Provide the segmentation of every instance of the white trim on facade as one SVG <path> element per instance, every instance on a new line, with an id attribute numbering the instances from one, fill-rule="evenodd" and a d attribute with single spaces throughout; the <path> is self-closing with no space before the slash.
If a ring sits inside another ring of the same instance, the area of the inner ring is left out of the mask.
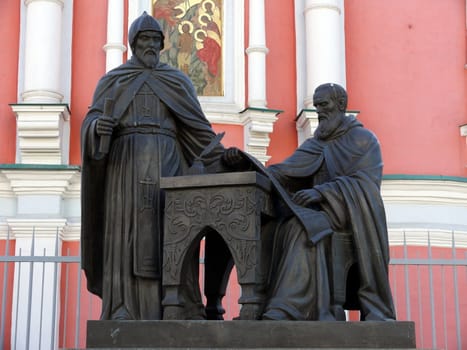
<path id="1" fill-rule="evenodd" d="M 390 180 L 386 179 L 382 185 L 382 194 L 386 203 L 391 204 L 418 205 L 434 205 L 457 206 L 465 207 L 467 212 L 467 182 L 463 182 L 451 180 L 411 179 Z M 467 214 L 464 219 L 467 221 Z"/>

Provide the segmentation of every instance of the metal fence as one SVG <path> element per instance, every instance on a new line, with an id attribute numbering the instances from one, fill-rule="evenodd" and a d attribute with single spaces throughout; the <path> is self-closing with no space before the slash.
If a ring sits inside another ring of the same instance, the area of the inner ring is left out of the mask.
<path id="1" fill-rule="evenodd" d="M 0 343 L 2 349 L 32 349 L 85 348 L 86 321 L 90 319 L 98 319 L 101 306 L 99 299 L 87 292 L 85 278 L 80 268 L 79 242 L 61 242 L 58 230 L 56 236 L 46 238 L 49 248 L 42 247 L 45 239 L 32 232 L 25 245 L 30 248 L 24 249 L 25 244 L 17 237 L 13 239 L 7 234 L 5 238 L 0 240 L 0 274 L 1 290 Z M 403 243 L 391 246 L 390 279 L 396 307 L 398 320 L 408 320 L 416 322 L 417 348 L 467 349 L 467 265 L 467 248 L 457 245 L 454 232 L 447 238 L 450 242 L 450 246 L 433 246 L 429 231 L 425 245 L 409 245 L 404 238 Z M 226 319 L 231 319 L 238 314 L 239 307 L 237 302 L 240 291 L 233 273 L 224 302 L 226 310 Z"/>

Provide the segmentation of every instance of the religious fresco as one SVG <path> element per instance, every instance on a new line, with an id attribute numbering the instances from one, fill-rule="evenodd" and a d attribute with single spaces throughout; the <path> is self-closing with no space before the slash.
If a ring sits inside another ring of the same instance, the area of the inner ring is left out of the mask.
<path id="1" fill-rule="evenodd" d="M 161 53 L 161 61 L 165 62 L 180 69 L 191 78 L 199 96 L 224 96 L 223 83 L 222 26 L 223 6 L 223 0 L 154 0 L 153 5 L 154 15 L 163 27 L 165 38 L 164 49 Z"/>

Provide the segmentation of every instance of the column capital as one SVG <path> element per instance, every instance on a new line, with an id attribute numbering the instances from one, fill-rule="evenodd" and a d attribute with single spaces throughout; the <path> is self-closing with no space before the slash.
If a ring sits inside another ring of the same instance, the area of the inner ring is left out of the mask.
<path id="1" fill-rule="evenodd" d="M 266 163 L 271 157 L 266 153 L 270 142 L 269 134 L 272 133 L 274 124 L 277 119 L 277 115 L 284 111 L 262 108 L 252 108 L 250 107 L 241 112 L 242 120 L 244 127 L 244 134 L 245 150 L 254 156 L 263 163 Z"/>
<path id="2" fill-rule="evenodd" d="M 70 112 L 67 104 L 34 104 L 25 103 L 21 104 L 9 104 L 16 115 L 17 123 L 17 162 L 24 164 L 67 164 L 69 155 L 69 126 Z"/>
<path id="3" fill-rule="evenodd" d="M 76 188 L 78 179 L 79 168 L 75 167 L 59 168 L 35 166 L 29 166 L 3 167 L 0 168 L 0 172 L 9 183 L 4 185 L 5 188 L 13 193 L 17 196 L 40 195 L 58 195 L 71 194 L 76 192 Z"/>

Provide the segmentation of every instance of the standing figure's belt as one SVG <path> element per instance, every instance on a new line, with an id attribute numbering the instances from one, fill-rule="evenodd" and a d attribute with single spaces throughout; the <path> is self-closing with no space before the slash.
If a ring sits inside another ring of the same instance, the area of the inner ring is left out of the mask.
<path id="1" fill-rule="evenodd" d="M 173 131 L 168 129 L 164 129 L 159 126 L 155 125 L 150 125 L 152 126 L 144 126 L 124 127 L 126 128 L 116 130 L 114 134 L 115 137 L 118 137 L 126 135 L 138 133 L 141 134 L 160 134 L 168 136 L 174 138 L 176 138 L 176 133 Z"/>

